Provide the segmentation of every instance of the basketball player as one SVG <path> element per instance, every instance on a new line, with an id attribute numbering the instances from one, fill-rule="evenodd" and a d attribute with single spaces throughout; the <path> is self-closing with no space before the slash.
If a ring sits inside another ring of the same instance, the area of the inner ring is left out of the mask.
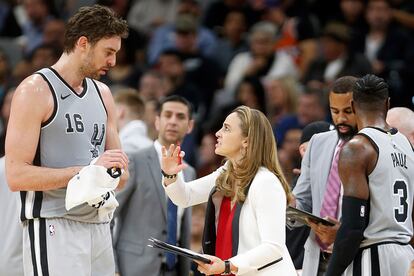
<path id="1" fill-rule="evenodd" d="M 78 206 L 68 211 L 64 208 L 67 182 L 79 172 L 82 167 L 89 165 L 92 160 L 96 159 L 95 165 L 111 168 L 115 167 L 127 170 L 128 159 L 120 147 L 116 126 L 114 104 L 109 88 L 95 79 L 105 74 L 116 63 L 116 53 L 121 47 L 121 37 L 126 37 L 128 30 L 126 22 L 116 17 L 110 9 L 98 5 L 90 7 L 83 7 L 68 22 L 65 37 L 64 52 L 56 64 L 49 68 L 44 68 L 25 79 L 17 88 L 12 103 L 6 141 L 6 169 L 9 186 L 12 191 L 21 191 L 23 231 L 23 259 L 25 275 L 114 275 L 115 271 L 109 224 L 111 217 L 99 219 L 97 208 L 84 204 Z M 122 175 L 121 183 L 125 182 L 128 173 Z"/>
<path id="2" fill-rule="evenodd" d="M 384 80 L 374 75 L 367 75 L 357 80 L 353 92 L 353 109 L 357 118 L 358 134 L 345 145 L 341 153 L 339 163 L 339 172 L 344 190 L 342 213 L 342 223 L 336 237 L 334 248 L 326 275 L 331 276 L 338 275 L 355 275 L 372 276 L 381 275 L 406 276 L 411 262 L 414 258 L 414 249 L 408 244 L 413 234 L 412 212 L 413 208 L 414 182 L 414 154 L 410 143 L 406 137 L 391 127 L 386 122 L 386 116 L 389 105 L 388 87 Z"/>

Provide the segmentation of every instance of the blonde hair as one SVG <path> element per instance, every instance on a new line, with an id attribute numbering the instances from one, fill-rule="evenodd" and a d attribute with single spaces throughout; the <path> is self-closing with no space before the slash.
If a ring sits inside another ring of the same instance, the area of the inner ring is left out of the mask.
<path id="1" fill-rule="evenodd" d="M 256 109 L 252 109 L 246 106 L 239 106 L 231 112 L 236 114 L 241 122 L 240 126 L 243 137 L 247 137 L 248 141 L 246 152 L 241 160 L 237 165 L 237 169 L 231 160 L 227 160 L 227 167 L 216 180 L 217 189 L 226 196 L 231 197 L 235 196 L 238 202 L 245 202 L 249 185 L 257 173 L 260 167 L 263 166 L 273 173 L 280 181 L 286 194 L 288 201 L 290 198 L 290 189 L 281 169 L 277 156 L 277 152 L 276 143 L 270 123 L 264 114 Z M 239 189 L 235 195 L 233 188 L 237 180 Z"/>

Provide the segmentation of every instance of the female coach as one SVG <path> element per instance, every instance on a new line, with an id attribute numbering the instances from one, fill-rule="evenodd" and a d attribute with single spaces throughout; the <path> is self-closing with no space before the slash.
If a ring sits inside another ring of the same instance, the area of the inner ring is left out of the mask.
<path id="1" fill-rule="evenodd" d="M 277 153 L 275 139 L 269 121 L 260 111 L 243 106 L 239 106 L 225 120 L 221 129 L 216 133 L 217 139 L 215 153 L 225 157 L 227 161 L 224 165 L 214 172 L 202 178 L 185 183 L 176 174 L 186 166 L 177 160 L 185 154 L 172 144 L 168 151 L 163 147 L 161 164 L 163 176 L 163 183 L 167 194 L 177 206 L 186 207 L 207 202 L 206 218 L 203 236 L 203 250 L 206 257 L 212 260 L 212 264 L 198 263 L 198 270 L 207 275 L 221 274 L 226 275 L 266 276 L 285 275 L 296 275 L 295 269 L 285 244 L 285 214 L 289 189 L 277 159 Z"/>

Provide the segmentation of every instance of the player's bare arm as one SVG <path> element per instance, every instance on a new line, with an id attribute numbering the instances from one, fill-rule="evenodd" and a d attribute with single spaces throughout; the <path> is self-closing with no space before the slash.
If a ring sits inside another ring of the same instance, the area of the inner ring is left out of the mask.
<path id="1" fill-rule="evenodd" d="M 116 123 L 115 106 L 113 98 L 111 93 L 108 87 L 104 84 L 100 82 L 96 81 L 107 111 L 107 129 L 106 144 L 105 153 L 100 157 L 96 163 L 98 165 L 102 165 L 108 168 L 115 167 L 119 168 L 124 169 L 124 173 L 121 175 L 120 182 L 118 186 L 118 189 L 122 188 L 128 179 L 129 178 L 128 165 L 128 158 L 126 154 L 121 150 L 121 145 L 118 132 Z"/>
<path id="2" fill-rule="evenodd" d="M 367 176 L 371 173 L 375 166 L 377 159 L 377 153 L 368 138 L 361 135 L 357 135 L 346 144 L 341 152 L 338 166 L 339 174 L 344 190 L 344 196 L 349 196 L 365 200 L 369 199 L 369 189 L 367 180 Z"/>
<path id="3" fill-rule="evenodd" d="M 363 238 L 363 234 L 368 222 L 368 203 L 369 195 L 368 176 L 375 167 L 378 155 L 370 141 L 365 137 L 361 135 L 357 135 L 347 143 L 341 151 L 338 166 L 339 174 L 344 190 L 342 216 L 342 223 L 339 229 L 335 240 L 333 252 L 326 275 L 329 276 L 338 276 L 342 274 L 355 257 L 359 249 L 359 245 Z"/>
<path id="4" fill-rule="evenodd" d="M 6 175 L 9 186 L 12 191 L 40 191 L 56 189 L 67 186 L 68 182 L 82 167 L 72 167 L 60 169 L 41 167 L 33 165 L 34 159 L 38 145 L 41 126 L 42 123 L 47 121 L 53 112 L 54 104 L 52 95 L 47 84 L 40 75 L 34 74 L 23 81 L 17 88 L 14 95 L 11 106 L 11 112 L 7 131 L 6 144 L 5 148 L 6 152 Z"/>

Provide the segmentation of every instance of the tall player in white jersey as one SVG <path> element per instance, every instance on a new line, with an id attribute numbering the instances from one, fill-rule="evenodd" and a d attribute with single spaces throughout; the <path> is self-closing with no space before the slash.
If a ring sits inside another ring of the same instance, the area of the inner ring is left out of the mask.
<path id="1" fill-rule="evenodd" d="M 109 224 L 110 217 L 100 218 L 96 205 L 82 204 L 69 210 L 65 210 L 65 199 L 67 182 L 93 160 L 97 158 L 95 165 L 111 168 L 115 167 L 124 169 L 127 173 L 128 159 L 121 148 L 116 126 L 114 102 L 109 88 L 101 82 L 94 80 L 104 74 L 115 65 L 117 52 L 121 46 L 121 38 L 127 36 L 128 28 L 126 22 L 115 15 L 112 10 L 101 6 L 82 7 L 68 22 L 66 28 L 63 53 L 58 62 L 50 68 L 45 68 L 28 77 L 17 87 L 12 102 L 11 111 L 6 140 L 6 172 L 10 190 L 21 191 L 23 231 L 23 259 L 25 275 L 114 275 L 115 271 Z M 125 182 L 128 174 L 124 173 L 119 182 Z M 97 185 L 102 180 L 95 177 Z"/>
<path id="2" fill-rule="evenodd" d="M 344 188 L 342 222 L 337 234 L 332 255 L 326 276 L 352 275 L 373 276 L 381 275 L 390 276 L 406 276 L 411 262 L 414 258 L 414 251 L 409 243 L 413 234 L 413 221 L 414 171 L 414 154 L 412 146 L 406 137 L 391 127 L 386 122 L 386 116 L 389 106 L 388 87 L 384 80 L 374 75 L 367 75 L 357 80 L 353 90 L 353 100 L 352 104 L 357 120 L 358 134 L 345 145 L 341 153 L 339 163 L 339 173 Z"/>

